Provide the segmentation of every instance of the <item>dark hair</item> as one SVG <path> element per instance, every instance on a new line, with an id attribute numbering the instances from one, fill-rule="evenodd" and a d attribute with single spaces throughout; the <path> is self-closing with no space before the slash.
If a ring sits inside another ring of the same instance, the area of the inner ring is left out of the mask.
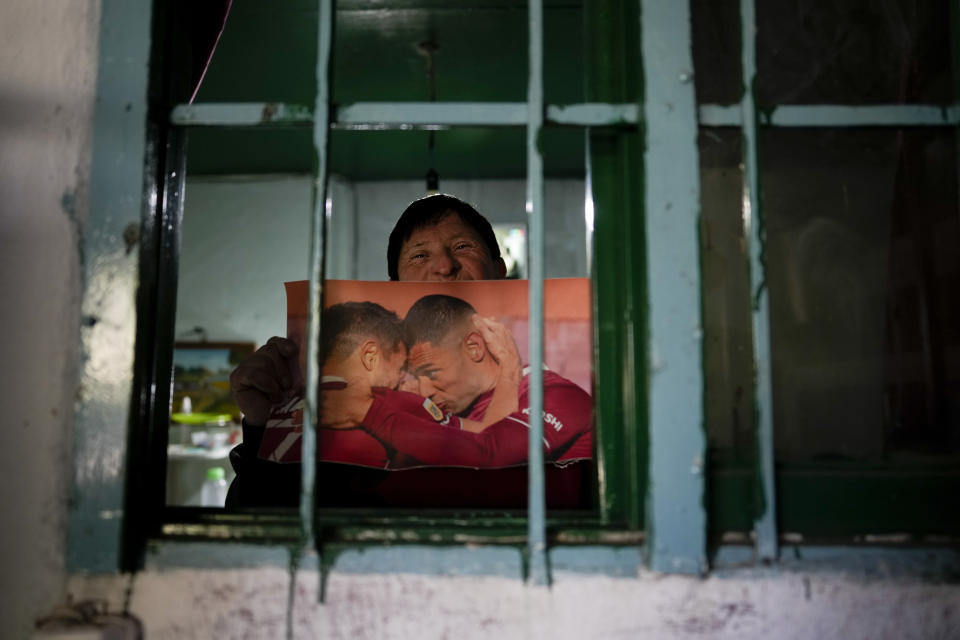
<path id="1" fill-rule="evenodd" d="M 404 337 L 404 326 L 398 315 L 373 302 L 346 302 L 334 305 L 324 310 L 321 317 L 321 362 L 325 362 L 332 355 L 342 358 L 353 352 L 365 339 L 374 338 L 382 350 L 393 354 Z"/>
<path id="2" fill-rule="evenodd" d="M 413 232 L 436 223 L 443 219 L 451 211 L 457 213 L 463 222 L 474 230 L 482 240 L 494 262 L 501 257 L 499 247 L 491 225 L 474 207 L 453 196 L 445 194 L 433 194 L 414 201 L 402 213 L 389 237 L 387 256 L 389 279 L 395 281 L 399 279 L 398 268 L 401 246 L 409 239 Z"/>
<path id="3" fill-rule="evenodd" d="M 470 318 L 476 311 L 471 305 L 462 299 L 447 295 L 435 294 L 422 297 L 410 308 L 404 320 L 406 346 L 410 349 L 414 344 L 427 342 L 438 344 L 454 327 L 458 323 Z"/>

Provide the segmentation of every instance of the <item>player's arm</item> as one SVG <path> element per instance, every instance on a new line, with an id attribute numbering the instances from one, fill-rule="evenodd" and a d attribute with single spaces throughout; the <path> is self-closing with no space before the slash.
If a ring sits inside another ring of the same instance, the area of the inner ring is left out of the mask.
<path id="1" fill-rule="evenodd" d="M 439 426 L 435 421 L 418 417 L 393 406 L 382 398 L 374 397 L 369 410 L 362 420 L 362 427 L 382 442 L 402 453 L 412 457 L 427 465 L 493 468 L 525 463 L 527 459 L 527 429 L 513 420 L 505 419 L 479 433 Z"/>
<path id="2" fill-rule="evenodd" d="M 560 385 L 545 385 L 543 399 L 543 435 L 542 439 L 545 455 L 552 460 L 558 459 L 584 434 L 592 431 L 592 400 L 588 394 L 571 382 Z M 521 399 L 525 406 L 487 427 L 480 435 L 494 429 L 514 429 L 518 426 L 524 427 L 524 438 L 528 437 L 527 431 L 531 423 L 527 396 Z M 526 461 L 526 439 L 523 446 L 523 461 Z"/>

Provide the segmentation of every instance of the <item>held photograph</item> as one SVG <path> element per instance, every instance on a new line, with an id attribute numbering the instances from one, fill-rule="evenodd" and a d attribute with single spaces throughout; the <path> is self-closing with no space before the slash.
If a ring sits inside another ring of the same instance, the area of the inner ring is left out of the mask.
<path id="1" fill-rule="evenodd" d="M 530 426 L 528 304 L 526 281 L 428 283 L 327 281 L 321 323 L 318 449 L 321 483 L 331 473 L 329 498 L 336 504 L 356 504 L 358 492 L 380 504 L 443 506 L 454 505 L 521 506 L 525 499 Z M 543 455 L 548 475 L 548 505 L 578 507 L 589 500 L 593 450 L 590 289 L 587 279 L 559 279 L 545 281 L 543 397 Z M 298 345 L 299 365 L 289 372 L 290 387 L 275 403 L 256 446 L 260 462 L 294 466 L 302 461 L 302 448 L 307 282 L 287 282 L 288 338 Z"/>

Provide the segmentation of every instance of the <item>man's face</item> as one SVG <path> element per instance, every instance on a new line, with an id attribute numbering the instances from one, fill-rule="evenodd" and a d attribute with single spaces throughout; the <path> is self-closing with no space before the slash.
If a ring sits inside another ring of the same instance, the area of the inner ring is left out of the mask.
<path id="1" fill-rule="evenodd" d="M 396 349 L 391 353 L 385 351 L 381 351 L 381 355 L 375 368 L 372 373 L 371 387 L 385 387 L 391 389 L 395 389 L 399 386 L 405 370 L 407 352 L 404 344 L 399 344 Z"/>
<path id="2" fill-rule="evenodd" d="M 408 370 L 418 379 L 420 395 L 428 397 L 444 411 L 459 414 L 468 408 L 482 391 L 478 386 L 472 361 L 466 355 L 462 340 L 449 336 L 439 346 L 428 342 L 415 344 L 409 351 Z"/>
<path id="3" fill-rule="evenodd" d="M 416 230 L 401 246 L 397 268 L 399 281 L 429 281 L 501 279 L 505 273 L 503 259 L 493 260 L 486 245 L 476 231 L 464 222 L 456 212 L 451 211 L 435 224 Z"/>

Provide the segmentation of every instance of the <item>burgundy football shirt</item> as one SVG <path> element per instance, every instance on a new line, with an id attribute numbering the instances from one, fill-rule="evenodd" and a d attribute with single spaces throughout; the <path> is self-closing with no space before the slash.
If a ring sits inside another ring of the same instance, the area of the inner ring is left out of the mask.
<path id="1" fill-rule="evenodd" d="M 413 394 L 404 394 L 420 401 L 420 416 L 409 412 L 415 401 L 409 398 L 397 399 L 394 392 L 377 394 L 362 423 L 364 428 L 387 447 L 427 465 L 463 466 L 478 468 L 494 468 L 527 463 L 529 418 L 528 378 L 525 374 L 519 389 L 520 410 L 489 426 L 480 433 L 461 431 L 455 416 L 423 418 L 422 413 L 436 406 Z M 543 411 L 544 426 L 543 437 L 545 461 L 563 463 L 592 458 L 592 398 L 574 383 L 546 369 L 543 373 L 544 388 Z M 494 393 L 490 391 L 480 396 L 463 417 L 472 420 L 481 420 Z M 395 462 L 390 468 L 400 468 Z"/>

